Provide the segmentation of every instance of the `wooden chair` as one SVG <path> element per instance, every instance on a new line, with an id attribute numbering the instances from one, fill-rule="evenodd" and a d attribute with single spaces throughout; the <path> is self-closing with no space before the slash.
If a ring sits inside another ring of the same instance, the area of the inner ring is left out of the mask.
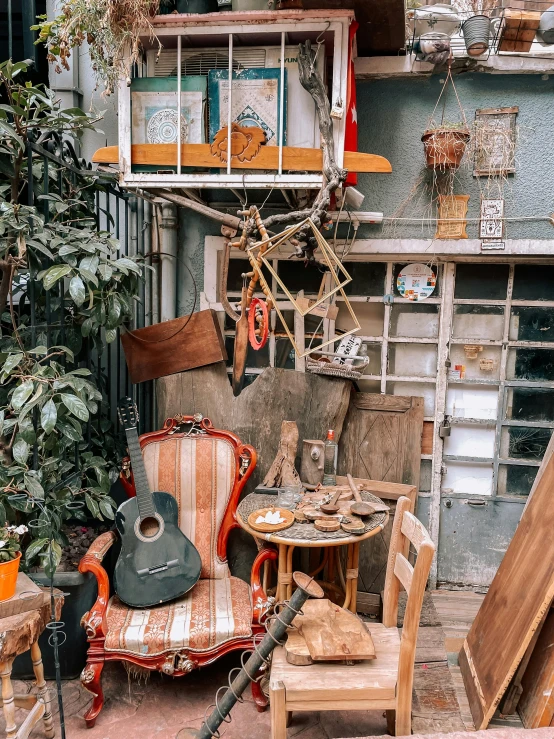
<path id="1" fill-rule="evenodd" d="M 260 622 L 270 604 L 260 583 L 260 568 L 264 561 L 277 558 L 276 550 L 262 547 L 253 565 L 250 584 L 229 574 L 226 551 L 230 531 L 237 526 L 236 511 L 240 495 L 256 464 L 256 451 L 229 432 L 214 429 L 210 421 L 198 415 L 167 419 L 162 430 L 140 436 L 140 442 L 151 489 L 168 492 L 175 496 L 179 505 L 180 527 L 200 552 L 202 563 L 201 579 L 186 595 L 173 602 L 149 608 L 137 609 L 126 606 L 115 596 L 111 597 L 108 575 L 100 562 L 117 537 L 113 531 L 102 534 L 93 543 L 79 565 L 80 572 L 92 572 L 98 581 L 98 597 L 91 610 L 81 619 L 89 641 L 87 663 L 81 674 L 82 685 L 95 696 L 92 705 L 85 715 L 87 726 L 92 728 L 104 702 L 101 682 L 102 669 L 107 661 L 121 661 L 148 670 L 154 670 L 177 677 L 209 664 L 230 651 L 250 649 L 254 635 L 266 631 Z M 268 703 L 257 683 L 253 683 L 253 698 L 262 711 Z M 135 495 L 132 475 L 127 463 L 122 481 L 129 495 Z"/>
<path id="2" fill-rule="evenodd" d="M 389 734 L 409 735 L 411 731 L 411 714 L 414 662 L 421 607 L 435 548 L 426 530 L 410 511 L 410 499 L 401 496 L 398 501 L 394 520 L 386 574 L 383 608 L 383 623 L 369 625 L 376 652 L 376 659 L 350 665 L 335 663 L 316 663 L 306 666 L 294 666 L 287 663 L 283 647 L 277 648 L 273 654 L 270 682 L 271 739 L 286 739 L 286 730 L 292 711 L 353 710 L 386 710 Z M 396 627 L 399 594 L 402 585 L 408 594 L 401 638 Z M 418 553 L 414 567 L 407 559 L 410 542 Z"/>

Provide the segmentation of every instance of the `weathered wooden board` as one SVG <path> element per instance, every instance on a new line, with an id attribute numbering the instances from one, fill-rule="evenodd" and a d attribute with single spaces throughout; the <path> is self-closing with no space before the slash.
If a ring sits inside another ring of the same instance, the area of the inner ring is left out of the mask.
<path id="1" fill-rule="evenodd" d="M 5 618 L 40 608 L 47 600 L 44 591 L 37 585 L 23 572 L 19 572 L 16 584 L 16 591 L 13 597 L 8 600 L 0 602 L 0 619 Z"/>
<path id="2" fill-rule="evenodd" d="M 419 628 L 418 632 L 415 659 L 416 664 L 428 665 L 432 663 L 436 663 L 447 664 L 447 655 L 445 647 L 444 632 L 440 626 L 424 626 Z"/>
<path id="3" fill-rule="evenodd" d="M 345 474 L 349 472 L 355 477 L 412 485 L 419 485 L 421 445 L 423 425 L 423 398 L 361 393 L 355 393 L 353 397 L 345 420 L 343 433 L 339 449 L 339 474 Z"/>
<path id="4" fill-rule="evenodd" d="M 552 532 L 554 525 L 554 507 L 552 503 L 552 491 L 554 487 L 554 460 L 551 456 L 545 465 L 531 501 L 525 510 L 517 529 L 460 652 L 460 664 L 476 728 L 481 729 L 488 725 L 537 628 L 554 597 L 554 538 Z"/>
<path id="5" fill-rule="evenodd" d="M 447 662 L 433 662 L 435 663 L 415 664 L 414 677 L 412 711 L 412 731 L 418 734 L 449 733 L 466 730 L 462 719 L 453 680 Z"/>
<path id="6" fill-rule="evenodd" d="M 167 166 L 177 166 L 177 144 L 136 144 L 131 146 L 132 165 Z M 322 149 L 315 149 L 292 147 L 283 147 L 283 159 L 282 168 L 286 171 L 310 171 L 321 172 L 323 165 Z M 344 152 L 344 168 L 350 171 L 365 173 L 388 173 L 392 171 L 391 163 L 384 157 L 360 152 Z M 213 154 L 209 144 L 182 144 L 182 166 L 227 168 L 227 163 Z M 279 165 L 277 146 L 262 146 L 255 158 L 240 160 L 234 155 L 231 163 L 233 169 L 248 169 L 277 170 Z M 93 162 L 107 164 L 117 163 L 119 159 L 118 145 L 98 149 L 93 156 Z"/>
<path id="7" fill-rule="evenodd" d="M 216 312 L 212 310 L 205 310 L 143 328 L 136 331 L 121 333 L 121 339 L 130 376 L 132 383 L 138 383 L 228 359 L 224 342 Z"/>
<path id="8" fill-rule="evenodd" d="M 554 716 L 554 611 L 550 610 L 543 625 L 524 673 L 521 680 L 522 693 L 517 708 L 519 714 L 526 729 L 551 726 Z"/>
<path id="9" fill-rule="evenodd" d="M 7 661 L 29 649 L 32 643 L 36 641 L 44 630 L 51 617 L 50 598 L 43 592 L 43 603 L 34 610 L 9 616 L 0 620 L 0 632 L 2 636 L 0 643 L 0 661 Z M 64 600 L 59 590 L 56 589 L 55 612 L 56 620 L 60 618 Z"/>
<path id="10" fill-rule="evenodd" d="M 350 405 L 344 423 L 343 433 L 339 445 L 338 471 L 342 476 L 350 472 L 354 478 L 367 478 L 388 483 L 400 483 L 417 487 L 419 483 L 422 432 L 423 428 L 423 398 L 362 393 L 353 393 Z M 395 505 L 391 504 L 389 523 L 383 531 L 360 544 L 359 589 L 368 592 L 379 593 L 383 590 Z M 410 496 L 415 507 L 415 496 Z M 384 499 L 385 494 L 375 493 Z"/>
<path id="11" fill-rule="evenodd" d="M 257 467 L 249 483 L 249 490 L 261 482 L 278 452 L 279 438 L 282 420 L 296 421 L 299 431 L 299 438 L 324 438 L 328 429 L 334 428 L 339 439 L 348 406 L 351 385 L 350 381 L 275 368 L 266 368 L 251 385 L 247 386 L 237 398 L 233 396 L 225 365 L 219 363 L 157 380 L 158 427 L 162 426 L 165 419 L 179 413 L 189 414 L 199 412 L 210 419 L 215 427 L 229 430 L 237 434 L 241 440 L 255 446 L 258 456 Z M 297 456 L 296 467 L 300 469 L 300 460 Z"/>

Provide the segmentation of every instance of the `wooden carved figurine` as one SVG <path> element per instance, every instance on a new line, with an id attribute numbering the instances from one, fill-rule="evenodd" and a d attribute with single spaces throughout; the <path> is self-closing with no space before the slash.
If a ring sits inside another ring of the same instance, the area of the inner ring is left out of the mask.
<path id="1" fill-rule="evenodd" d="M 266 139 L 263 129 L 256 127 L 242 127 L 236 123 L 231 123 L 231 156 L 241 162 L 250 162 L 259 152 Z M 219 158 L 222 162 L 226 163 L 228 158 L 229 145 L 228 138 L 228 127 L 226 126 L 217 132 L 211 145 L 210 150 L 213 156 Z"/>

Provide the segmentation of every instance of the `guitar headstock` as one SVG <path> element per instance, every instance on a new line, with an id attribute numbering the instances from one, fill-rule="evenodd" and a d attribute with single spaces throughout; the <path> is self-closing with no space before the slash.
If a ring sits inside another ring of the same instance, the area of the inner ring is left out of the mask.
<path id="1" fill-rule="evenodd" d="M 130 397 L 123 397 L 118 404 L 118 416 L 121 423 L 126 429 L 136 427 L 138 424 L 139 416 L 136 404 Z"/>

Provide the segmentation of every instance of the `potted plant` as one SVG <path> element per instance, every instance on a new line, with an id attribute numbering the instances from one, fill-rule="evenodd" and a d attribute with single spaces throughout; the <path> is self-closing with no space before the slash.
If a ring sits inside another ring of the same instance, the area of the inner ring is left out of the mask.
<path id="1" fill-rule="evenodd" d="M 465 123 L 447 123 L 426 129 L 422 137 L 427 167 L 436 170 L 458 169 L 465 152 L 466 146 L 471 137 L 470 131 Z"/>
<path id="2" fill-rule="evenodd" d="M 0 526 L 0 601 L 8 600 L 13 597 L 15 593 L 21 555 L 20 542 L 20 537 L 27 533 L 28 529 L 25 525 L 13 526 Z"/>

